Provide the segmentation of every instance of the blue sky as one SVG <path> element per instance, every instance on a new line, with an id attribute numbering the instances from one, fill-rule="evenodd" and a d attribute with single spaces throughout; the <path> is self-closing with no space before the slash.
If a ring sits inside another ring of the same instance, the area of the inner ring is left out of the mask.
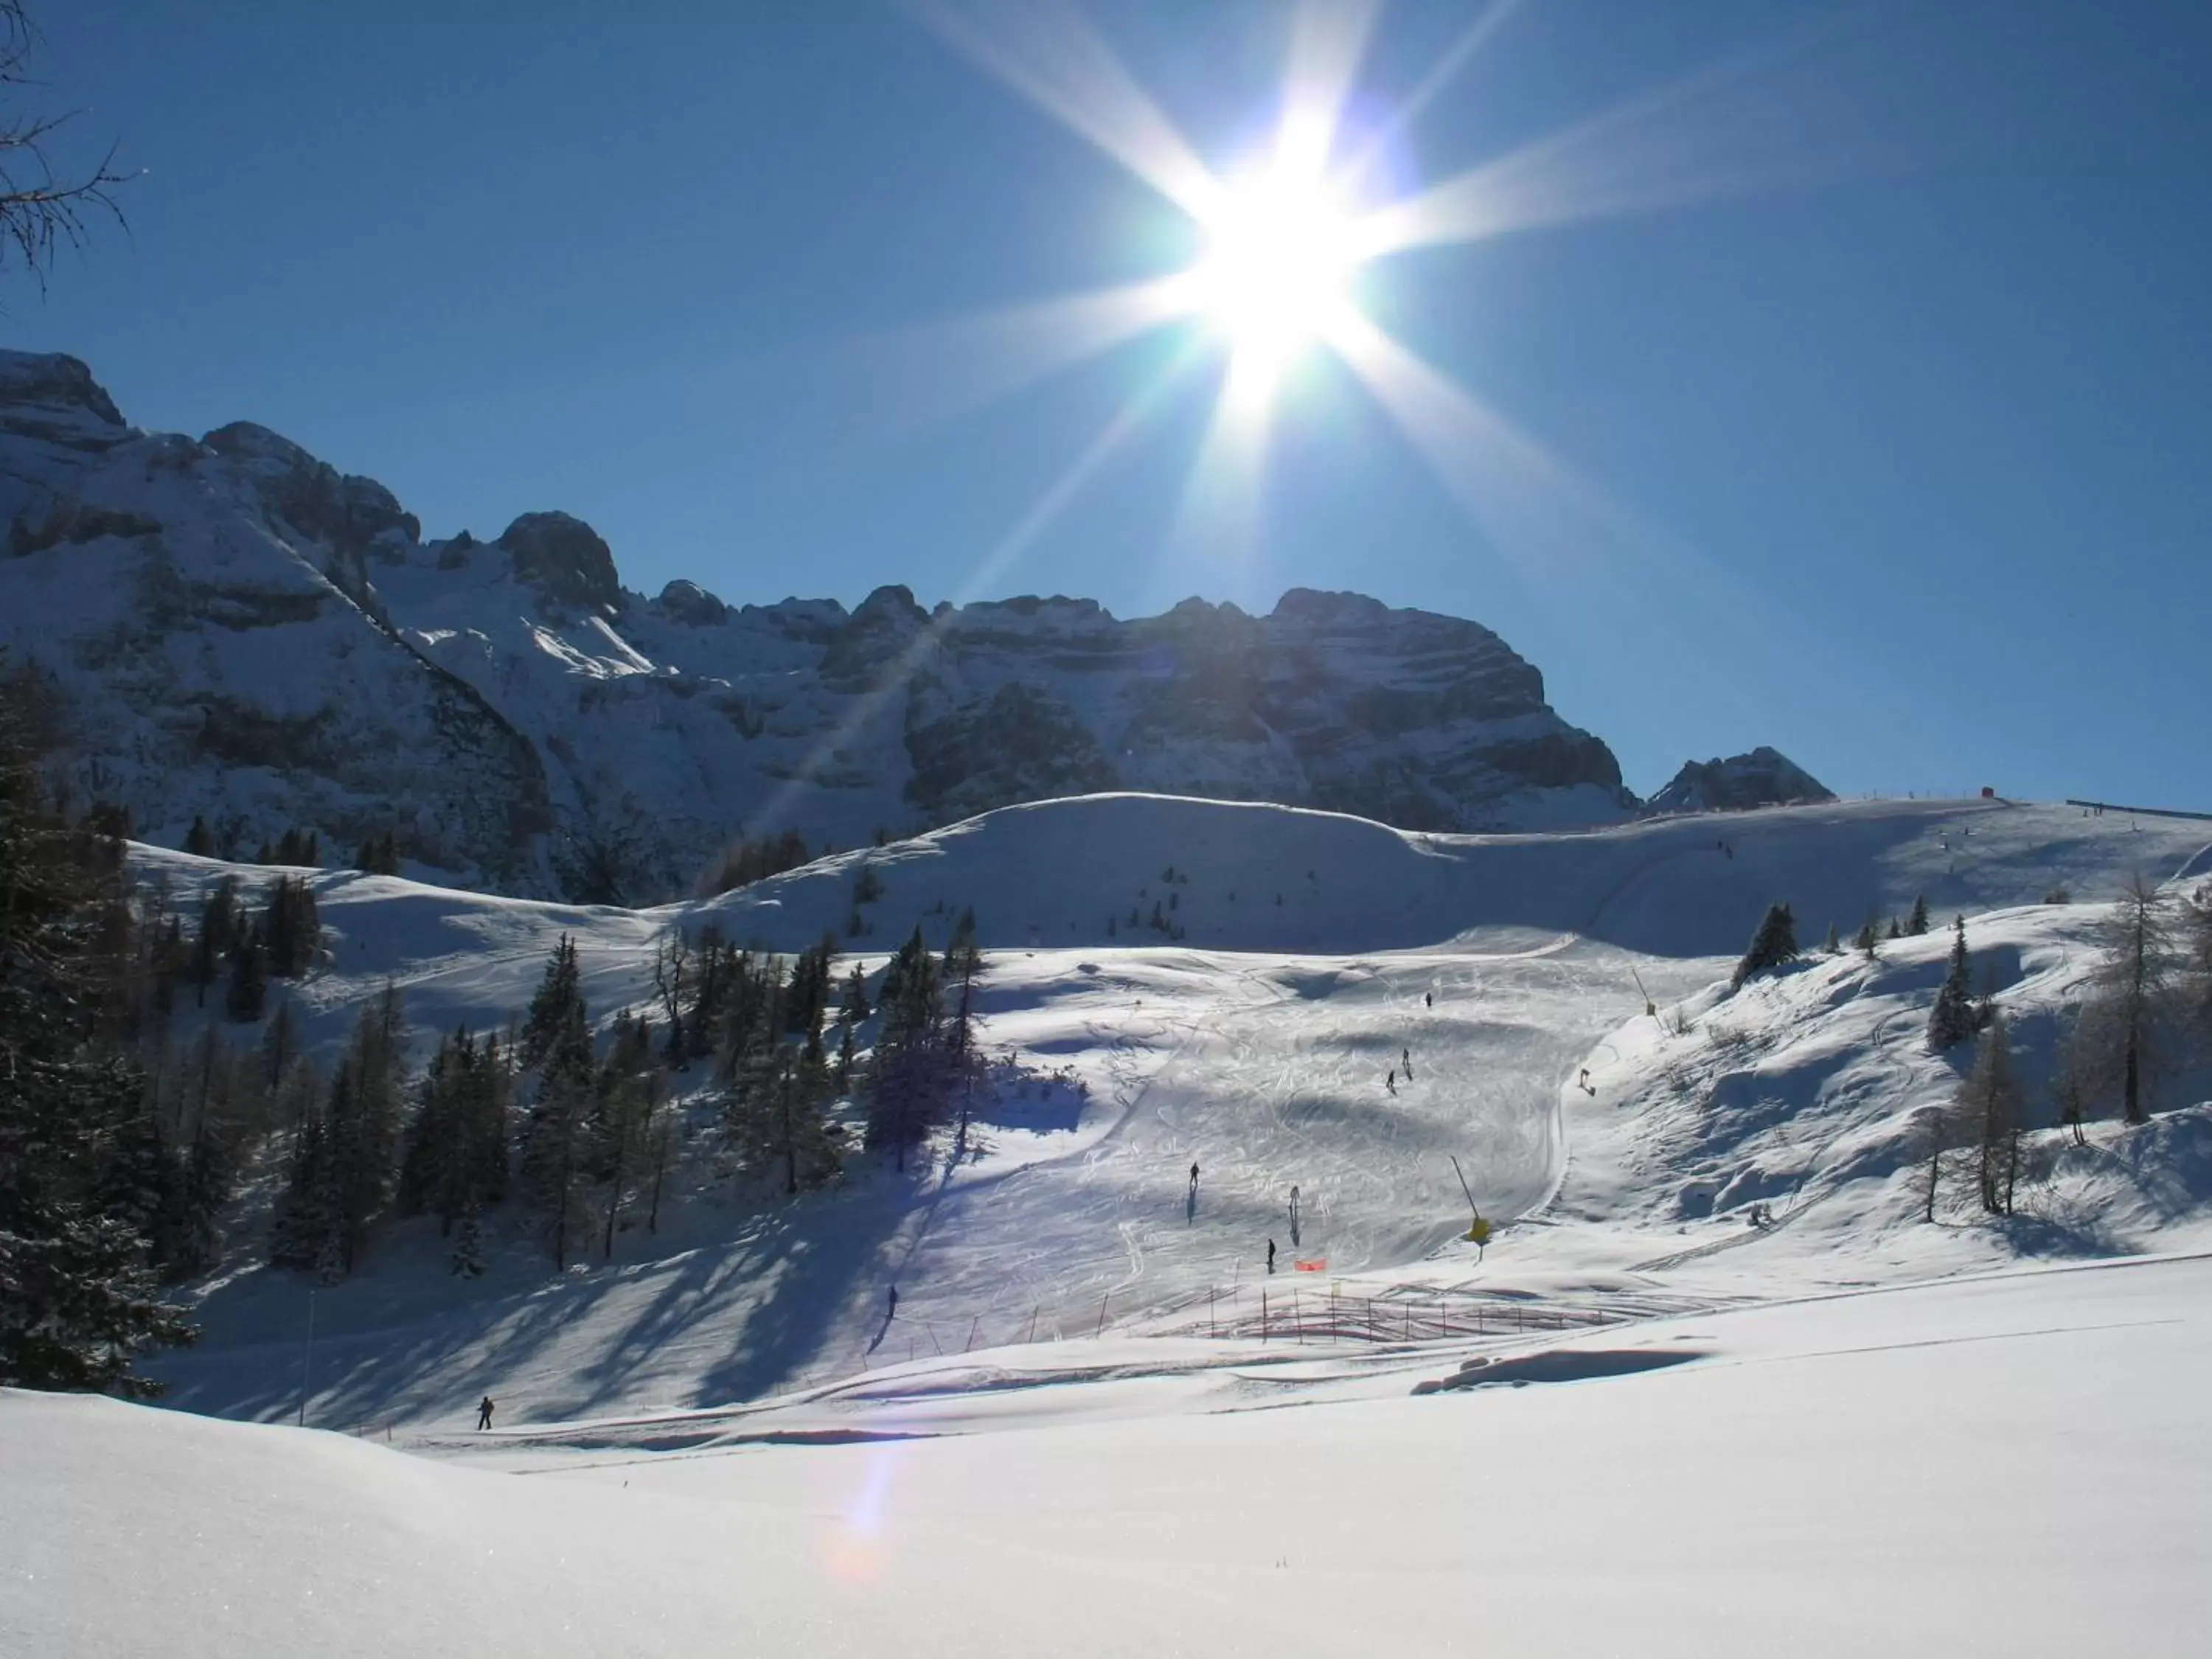
<path id="1" fill-rule="evenodd" d="M 1544 671 L 1553 705 L 1614 745 L 1632 787 L 1655 789 L 1682 759 L 1775 743 L 1840 791 L 2000 790 L 2212 808 L 2212 9 L 2197 3 L 1793 6 L 1778 0 L 1535 0 L 1514 9 L 1394 141 L 1374 175 L 1403 194 L 1562 132 L 1584 132 L 1534 176 L 1571 197 L 1629 179 L 1627 209 L 1376 260 L 1360 277 L 1364 312 L 1535 448 L 1422 451 L 1324 348 L 1301 357 L 1276 404 L 1249 538 L 1192 531 L 1177 507 L 1210 420 L 1222 353 L 1203 324 L 1164 330 L 976 406 L 970 393 L 1023 360 L 998 332 L 944 323 L 1172 270 L 1200 245 L 1177 209 L 895 4 L 854 0 L 801 5 L 242 0 L 210 8 L 52 0 L 38 9 L 52 100 L 90 106 L 77 137 L 119 140 L 131 226 L 7 301 L 0 339 L 84 356 L 137 423 L 193 431 L 251 417 L 391 488 L 439 535 L 557 506 L 597 526 L 635 588 L 688 575 L 737 602 L 909 585 L 925 602 L 960 594 L 1106 427 L 1187 346 L 1194 355 L 1124 439 L 977 592 L 1081 593 L 1133 616 L 1194 593 L 1265 611 L 1290 585 L 1344 588 L 1485 621 Z M 1267 143 L 1280 98 L 1290 6 L 1121 2 L 1087 15 L 1205 162 L 1229 169 Z M 1373 27 L 1343 131 L 1364 139 L 1485 10 L 1481 4 L 1398 0 Z"/>

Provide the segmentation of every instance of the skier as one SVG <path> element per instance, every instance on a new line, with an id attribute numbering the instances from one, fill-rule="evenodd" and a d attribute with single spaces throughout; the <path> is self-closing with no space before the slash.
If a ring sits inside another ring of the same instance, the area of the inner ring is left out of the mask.
<path id="1" fill-rule="evenodd" d="M 897 1289 L 895 1283 L 890 1285 L 889 1290 L 887 1318 L 895 1317 L 899 1298 Z"/>
<path id="2" fill-rule="evenodd" d="M 1277 1248 L 1274 1241 L 1270 1237 L 1267 1242 L 1267 1271 L 1271 1275 L 1274 1273 Z"/>
<path id="3" fill-rule="evenodd" d="M 1579 1078 L 1579 1086 L 1587 1093 L 1594 1095 L 1595 1091 L 1590 1083 L 1588 1068 L 1582 1068 Z"/>
<path id="4" fill-rule="evenodd" d="M 1409 1082 L 1413 1079 L 1409 1048 L 1401 1048 L 1402 1069 Z"/>
<path id="5" fill-rule="evenodd" d="M 1200 1176 L 1200 1167 L 1195 1159 L 1190 1167 L 1189 1175 L 1189 1185 L 1194 1192 L 1199 1184 Z"/>
<path id="6" fill-rule="evenodd" d="M 478 1431 L 488 1431 L 491 1426 L 495 1407 L 495 1401 L 487 1395 L 481 1400 L 478 1409 L 478 1421 L 477 1426 Z"/>
<path id="7" fill-rule="evenodd" d="M 1395 1096 L 1395 1071 L 1393 1069 L 1386 1073 L 1386 1088 L 1389 1093 Z"/>
<path id="8" fill-rule="evenodd" d="M 1432 1009 L 1433 1006 L 1433 993 L 1425 993 L 1425 1006 Z"/>

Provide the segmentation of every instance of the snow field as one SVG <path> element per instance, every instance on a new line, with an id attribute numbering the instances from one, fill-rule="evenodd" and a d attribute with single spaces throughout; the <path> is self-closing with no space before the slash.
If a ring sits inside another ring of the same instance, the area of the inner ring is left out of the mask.
<path id="1" fill-rule="evenodd" d="M 981 1004 L 986 1046 L 1016 1055 L 1033 1081 L 982 1103 L 963 1142 L 944 1135 L 927 1168 L 903 1180 L 859 1157 L 841 1188 L 785 1206 L 697 1158 L 680 1170 L 659 1235 L 622 1233 L 615 1260 L 550 1276 L 520 1212 L 500 1218 L 491 1275 L 471 1285 L 451 1279 L 433 1223 L 391 1227 L 366 1273 L 315 1297 L 319 1354 L 307 1378 L 311 1421 L 424 1431 L 463 1421 L 482 1391 L 523 1421 L 689 1410 L 848 1378 L 914 1358 L 1115 1329 L 1249 1328 L 1267 1244 L 1329 1264 L 1299 1289 L 1405 1300 L 1431 1295 L 1629 1313 L 1990 1262 L 2033 1242 L 1963 1227 L 1923 1237 L 1899 1220 L 1912 1178 L 1899 1135 L 1954 1070 L 1911 1056 L 1947 941 L 1941 933 L 1886 946 L 1877 985 L 1828 965 L 1753 987 L 1717 1012 L 1708 994 L 1771 898 L 1792 899 L 1809 943 L 1824 893 L 1901 913 L 1918 891 L 2031 902 L 2061 884 L 2083 899 L 2114 890 L 2131 868 L 2177 869 L 2202 853 L 2198 826 L 1990 803 L 1863 803 L 1679 820 L 1568 837 L 1427 838 L 1327 814 L 1125 794 L 1010 809 L 916 842 L 842 857 L 704 903 L 640 913 L 542 905 L 327 872 L 317 879 L 333 962 L 296 989 L 313 1041 L 333 1043 L 387 976 L 402 986 L 417 1031 L 501 1024 L 526 1003 L 561 932 L 577 934 L 594 1016 L 647 1000 L 653 945 L 666 927 L 715 919 L 735 938 L 794 950 L 848 917 L 857 863 L 878 864 L 886 888 L 858 945 L 888 950 L 919 921 L 933 944 L 973 902 L 992 963 Z M 181 1406 L 232 1415 L 289 1419 L 301 1392 L 307 1285 L 242 1259 L 203 1286 L 204 1346 L 162 1362 Z M 2038 968 L 2093 918 L 2082 905 L 1974 926 L 1974 945 Z M 1452 1158 L 1494 1221 L 1520 1218 L 1477 1263 Z M 1183 942 L 1104 924 L 1173 892 Z M 228 866 L 148 853 L 183 896 Z M 1699 1103 L 1713 1089 L 1746 1097 L 1717 1144 Z M 1700 1029 L 1678 1042 L 1636 1013 L 1647 996 Z M 1754 1239 L 1742 1215 L 1758 1199 L 1788 1224 Z M 2148 1209 L 2140 1227 L 2111 1235 L 2137 1249 L 2166 1237 Z M 2022 1005 L 2064 986 L 2039 978 L 2004 994 Z M 1302 1199 L 1301 1239 L 1289 1237 L 1291 1186 Z M 1385 1089 L 1407 1050 L 1413 1077 Z M 1894 1187 L 1876 1206 L 1867 1175 Z"/>
<path id="2" fill-rule="evenodd" d="M 835 1656 L 1446 1653 L 1842 1656 L 2078 1651 L 2193 1655 L 2212 1608 L 2212 1443 L 2198 1430 L 2212 1360 L 2212 1262 L 2196 1257 L 2025 1273 L 1678 1319 L 1492 1355 L 1484 1369 L 1431 1350 L 1428 1397 L 1408 1397 L 1408 1371 L 1361 1372 L 1359 1358 L 1169 1370 L 1155 1341 L 1070 1342 L 1060 1374 L 910 1381 L 911 1399 L 854 1405 L 844 1431 L 907 1436 L 830 1444 L 818 1410 L 805 1443 L 667 1453 L 543 1448 L 499 1435 L 482 1468 L 442 1464 L 332 1436 L 223 1423 L 95 1400 L 0 1395 L 1 1651 L 179 1659 L 242 1652 L 687 1655 L 731 1650 Z M 112 1593 L 117 1549 L 130 1552 L 135 1593 Z M 1489 1368 L 1518 1382 L 1470 1387 Z"/>

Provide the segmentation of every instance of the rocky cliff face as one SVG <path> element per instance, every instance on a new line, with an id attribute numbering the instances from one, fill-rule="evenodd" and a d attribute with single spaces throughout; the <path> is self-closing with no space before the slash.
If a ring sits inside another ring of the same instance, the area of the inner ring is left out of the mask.
<path id="1" fill-rule="evenodd" d="M 1655 813 L 1714 811 L 1833 800 L 1833 793 L 1771 746 L 1760 746 L 1743 755 L 1704 762 L 1686 761 L 1674 778 L 1647 803 L 1647 810 Z"/>
<path id="2" fill-rule="evenodd" d="M 795 828 L 816 848 L 937 823 L 1020 800 L 1119 787 L 1319 805 L 1425 830 L 1547 827 L 1613 821 L 1632 805 L 1609 750 L 1550 711 L 1538 672 L 1479 624 L 1344 595 L 1293 590 L 1266 617 L 1190 599 L 1163 617 L 1122 622 L 1090 601 L 1027 598 L 925 611 L 904 588 L 882 588 L 851 611 L 828 599 L 733 607 L 693 582 L 672 582 L 656 599 L 624 591 L 606 543 L 566 514 L 526 514 L 495 540 L 432 541 L 382 485 L 343 474 L 267 429 L 240 422 L 193 439 L 134 430 L 75 359 L 0 353 L 0 642 L 52 678 L 72 725 L 74 793 L 127 805 L 143 836 L 175 842 L 198 815 L 242 848 L 299 824 L 341 848 L 388 826 L 411 862 L 443 878 L 525 892 L 637 902 L 681 891 L 730 840 Z"/>

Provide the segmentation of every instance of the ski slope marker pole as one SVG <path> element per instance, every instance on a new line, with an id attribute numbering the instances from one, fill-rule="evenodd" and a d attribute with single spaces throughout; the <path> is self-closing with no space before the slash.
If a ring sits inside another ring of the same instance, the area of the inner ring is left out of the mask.
<path id="1" fill-rule="evenodd" d="M 1103 1327 L 1105 1321 L 1108 1302 L 1110 1297 L 1110 1291 L 1105 1296 L 1102 1296 L 1101 1311 L 1097 1328 L 1094 1332 L 1094 1337 L 1103 1334 Z"/>

